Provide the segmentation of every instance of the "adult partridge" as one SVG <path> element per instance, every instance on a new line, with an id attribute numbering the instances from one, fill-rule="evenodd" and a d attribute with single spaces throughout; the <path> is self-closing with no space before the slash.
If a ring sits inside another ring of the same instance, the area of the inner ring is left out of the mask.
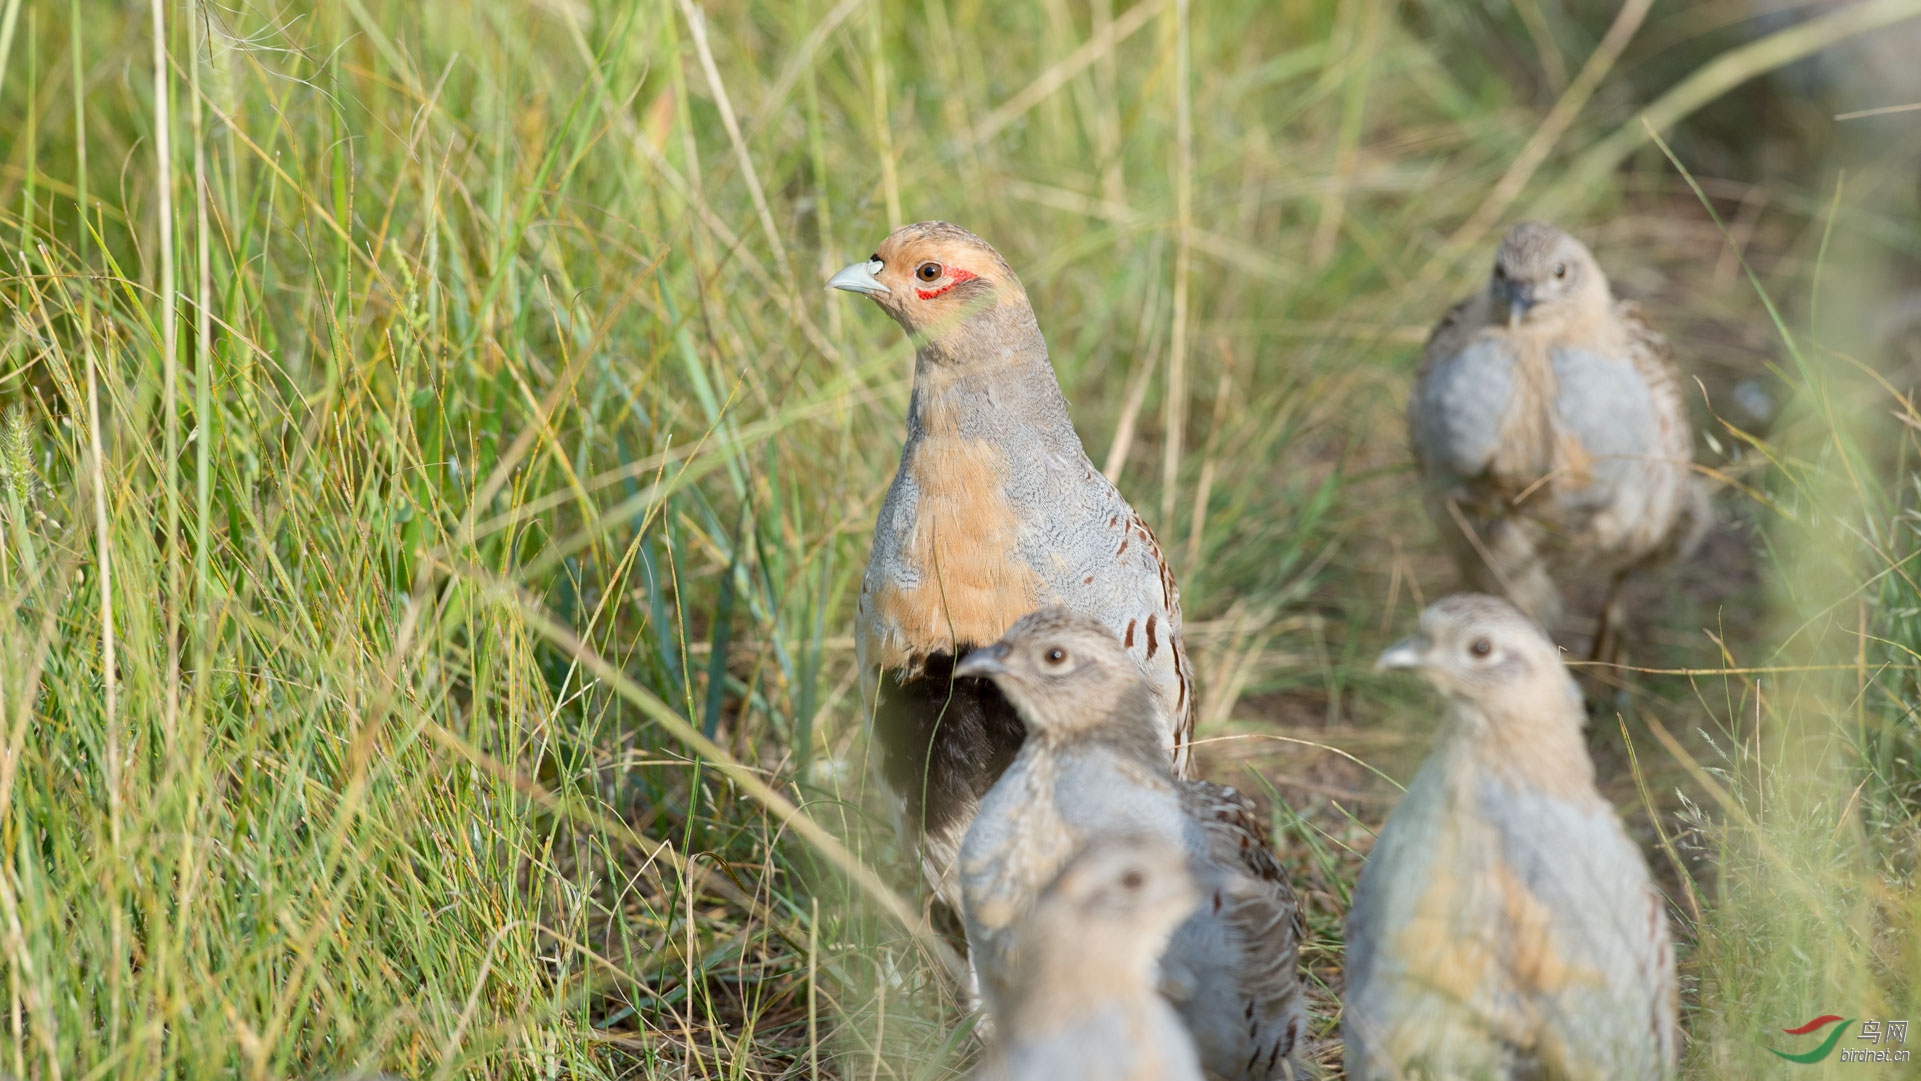
<path id="1" fill-rule="evenodd" d="M 996 1038 L 977 1077 L 987 1081 L 1200 1081 L 1202 1075 L 1193 1039 L 1157 987 L 1158 960 L 1174 929 L 1195 909 L 1202 897 L 1182 850 L 1152 838 L 1119 836 L 1092 843 L 1065 866 L 1013 931 L 1022 971 L 994 1017 Z"/>
<path id="2" fill-rule="evenodd" d="M 832 276 L 830 287 L 868 295 L 907 332 L 917 346 L 914 383 L 900 465 L 879 512 L 859 602 L 856 638 L 863 693 L 873 720 L 882 778 L 895 797 L 905 838 L 919 848 L 924 874 L 944 902 L 959 910 L 952 860 L 980 799 L 1013 758 L 1024 736 L 1020 719 L 988 680 L 956 676 L 955 663 L 1042 604 L 1059 604 L 1094 618 L 1120 637 L 1152 688 L 1154 738 L 1178 771 L 1185 771 L 1193 714 L 1190 671 L 1183 651 L 1178 591 L 1152 533 L 1084 453 L 1032 308 L 1014 270 L 981 238 L 945 222 L 924 222 L 895 230 L 872 257 Z"/>
<path id="3" fill-rule="evenodd" d="M 1231 788 L 1174 776 L 1160 736 L 1160 712 L 1152 689 L 1107 625 L 1090 617 L 1052 606 L 1021 619 L 998 644 L 971 652 L 955 669 L 959 675 L 990 677 L 1019 712 L 1029 735 L 1006 772 L 987 794 L 962 846 L 959 863 L 965 925 L 984 1000 L 995 1017 L 1006 1012 L 1025 963 L 1017 930 L 1041 890 L 1082 846 L 1115 834 L 1150 836 L 1185 850 L 1200 880 L 1213 882 L 1198 909 L 1176 930 L 1162 959 L 1162 987 L 1187 1025 L 1209 1076 L 1235 1081 L 1304 1076 L 1296 1053 L 1305 1024 L 1297 954 L 1305 932 L 1298 905 L 1249 802 Z"/>
<path id="4" fill-rule="evenodd" d="M 1582 732 L 1585 716 L 1579 693 L 1553 645 L 1539 628 L 1503 599 L 1459 594 L 1428 607 L 1417 634 L 1382 653 L 1380 668 L 1417 670 L 1442 692 L 1448 707 L 1432 751 L 1378 836 L 1357 884 L 1347 923 L 1343 1030 L 1348 1076 L 1356 1081 L 1411 1077 L 1442 1079 L 1653 1079 L 1673 1076 L 1677 1037 L 1676 975 L 1663 899 L 1612 807 L 1598 792 Z"/>
<path id="5" fill-rule="evenodd" d="M 1554 580 L 1571 571 L 1593 568 L 1610 574 L 1609 590 L 1592 643 L 1593 656 L 1610 657 L 1622 617 L 1619 589 L 1631 570 L 1688 554 L 1710 524 L 1706 487 L 1691 476 L 1692 435 L 1672 350 L 1635 304 L 1614 300 L 1606 277 L 1582 242 L 1551 226 L 1530 222 L 1515 226 L 1500 243 L 1488 287 L 1452 308 L 1428 339 L 1407 410 L 1410 442 L 1425 483 L 1429 513 L 1447 539 L 1466 583 L 1480 591 L 1503 594 L 1546 626 L 1557 624 L 1562 603 Z"/>

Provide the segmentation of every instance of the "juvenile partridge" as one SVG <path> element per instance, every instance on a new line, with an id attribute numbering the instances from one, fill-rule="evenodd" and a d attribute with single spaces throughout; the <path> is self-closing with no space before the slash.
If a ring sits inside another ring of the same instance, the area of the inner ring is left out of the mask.
<path id="1" fill-rule="evenodd" d="M 1672 350 L 1635 304 L 1613 300 L 1607 279 L 1584 244 L 1552 226 L 1523 222 L 1501 241 L 1487 289 L 1453 307 L 1428 338 L 1408 407 L 1410 442 L 1425 483 L 1427 505 L 1469 586 L 1504 595 L 1547 627 L 1557 625 L 1561 602 L 1554 581 L 1566 572 L 1595 568 L 1612 577 L 1592 646 L 1595 657 L 1609 657 L 1621 622 L 1619 588 L 1630 570 L 1689 554 L 1710 523 L 1706 488 L 1691 476 L 1692 435 Z"/>
<path id="2" fill-rule="evenodd" d="M 1503 599 L 1459 594 L 1432 605 L 1422 614 L 1419 633 L 1382 653 L 1379 667 L 1418 670 L 1443 693 L 1448 708 L 1431 753 L 1379 834 L 1358 882 L 1347 922 L 1343 1032 L 1348 1076 L 1353 1079 L 1653 1079 L 1673 1076 L 1677 1038 L 1676 975 L 1663 899 L 1611 805 L 1598 793 L 1582 733 L 1585 714 L 1573 681 L 1545 633 Z"/>
<path id="3" fill-rule="evenodd" d="M 1022 618 L 998 644 L 971 652 L 956 668 L 957 675 L 990 677 L 1020 714 L 1029 735 L 1010 767 L 987 794 L 961 848 L 959 863 L 967 937 L 986 1003 L 995 1017 L 1006 1013 L 1026 962 L 1016 931 L 1042 889 L 1078 850 L 1098 838 L 1121 834 L 1148 836 L 1181 848 L 1208 889 L 1199 908 L 1175 931 L 1161 964 L 1162 987 L 1189 1028 L 1209 1076 L 1236 1081 L 1303 1076 L 1296 1052 L 1305 1025 L 1297 955 L 1304 933 L 1300 911 L 1249 801 L 1228 787 L 1176 778 L 1165 753 L 1155 693 L 1107 625 L 1095 619 L 1054 606 Z"/>
<path id="4" fill-rule="evenodd" d="M 1193 1039 L 1157 987 L 1158 960 L 1174 929 L 1198 906 L 1202 895 L 1189 870 L 1185 852 L 1153 838 L 1117 836 L 1096 841 L 1069 862 L 1013 931 L 1022 970 L 994 1019 L 997 1038 L 977 1076 L 985 1081 L 1200 1081 L 1202 1075 Z"/>
<path id="5" fill-rule="evenodd" d="M 959 909 L 952 860 L 980 799 L 1013 758 L 1024 736 L 1020 720 L 990 681 L 956 675 L 955 664 L 1038 606 L 1057 603 L 1097 620 L 1121 640 L 1150 683 L 1156 745 L 1184 773 L 1193 715 L 1189 668 L 1183 651 L 1178 590 L 1152 533 L 1083 452 L 1029 301 L 1018 278 L 992 247 L 966 230 L 941 221 L 897 229 L 871 258 L 834 274 L 829 286 L 867 295 L 905 329 L 917 346 L 916 370 L 900 466 L 879 512 L 859 603 L 856 642 L 864 695 L 873 720 L 882 777 L 896 799 L 904 834 L 920 851 L 924 875 L 945 903 Z"/>

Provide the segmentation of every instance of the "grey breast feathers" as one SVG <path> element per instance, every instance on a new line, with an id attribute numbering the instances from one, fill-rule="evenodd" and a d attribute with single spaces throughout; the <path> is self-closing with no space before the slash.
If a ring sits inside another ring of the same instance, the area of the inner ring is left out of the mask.
<path id="1" fill-rule="evenodd" d="M 1460 350 L 1436 357 L 1425 367 L 1410 404 L 1410 428 L 1416 455 L 1431 479 L 1451 481 L 1476 478 L 1490 469 L 1500 445 L 1516 390 L 1515 356 L 1503 338 L 1489 336 L 1468 340 Z"/>

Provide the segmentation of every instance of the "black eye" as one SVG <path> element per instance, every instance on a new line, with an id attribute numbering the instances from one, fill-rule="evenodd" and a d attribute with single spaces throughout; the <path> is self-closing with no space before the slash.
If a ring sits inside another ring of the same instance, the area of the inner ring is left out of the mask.
<path id="1" fill-rule="evenodd" d="M 1139 871 L 1129 870 L 1122 876 L 1121 882 L 1124 888 L 1131 890 L 1139 889 L 1145 880 Z"/>
<path id="2" fill-rule="evenodd" d="M 1063 663 L 1066 658 L 1066 652 L 1057 646 L 1047 651 L 1045 655 L 1046 661 L 1050 664 L 1057 665 Z"/>
<path id="3" fill-rule="evenodd" d="M 1567 268 L 1565 264 L 1558 263 L 1553 266 L 1553 274 L 1556 279 L 1565 279 L 1567 272 Z"/>
<path id="4" fill-rule="evenodd" d="M 1492 652 L 1492 644 L 1489 639 L 1482 637 L 1474 640 L 1469 647 L 1470 652 L 1477 657 L 1486 657 Z"/>
<path id="5" fill-rule="evenodd" d="M 917 278 L 925 282 L 932 282 L 938 280 L 943 275 L 943 267 L 937 262 L 927 262 L 920 265 L 916 271 Z"/>
<path id="6" fill-rule="evenodd" d="M 1507 276 L 1504 266 L 1497 263 L 1494 268 L 1493 275 L 1496 280 L 1504 280 Z"/>

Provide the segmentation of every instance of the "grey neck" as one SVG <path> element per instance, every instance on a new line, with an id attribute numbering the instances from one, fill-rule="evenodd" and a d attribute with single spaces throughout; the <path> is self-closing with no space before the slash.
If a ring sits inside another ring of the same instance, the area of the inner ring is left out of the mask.
<path id="1" fill-rule="evenodd" d="M 1002 304 L 978 313 L 936 339 L 924 340 L 919 344 L 908 435 L 911 440 L 927 434 L 958 434 L 986 438 L 1010 438 L 1027 432 L 1079 446 L 1066 401 L 1049 358 L 1047 346 L 1031 311 L 1023 305 Z"/>
<path id="2" fill-rule="evenodd" d="M 1594 792 L 1594 769 L 1584 736 L 1584 717 L 1578 705 L 1570 708 L 1563 702 L 1554 701 L 1545 696 L 1515 709 L 1493 708 L 1457 698 L 1439 735 L 1440 744 L 1453 764 L 1479 763 L 1468 767 L 1470 777 L 1485 770 L 1520 784 L 1570 795 Z M 1560 688 L 1544 688 L 1555 697 L 1563 696 Z"/>
<path id="3" fill-rule="evenodd" d="M 1109 751 L 1157 776 L 1173 779 L 1168 749 L 1161 741 L 1158 706 L 1146 684 L 1138 680 L 1116 703 L 1092 724 L 1061 732 L 1030 725 L 1030 736 L 1046 742 L 1083 748 L 1097 747 Z"/>

